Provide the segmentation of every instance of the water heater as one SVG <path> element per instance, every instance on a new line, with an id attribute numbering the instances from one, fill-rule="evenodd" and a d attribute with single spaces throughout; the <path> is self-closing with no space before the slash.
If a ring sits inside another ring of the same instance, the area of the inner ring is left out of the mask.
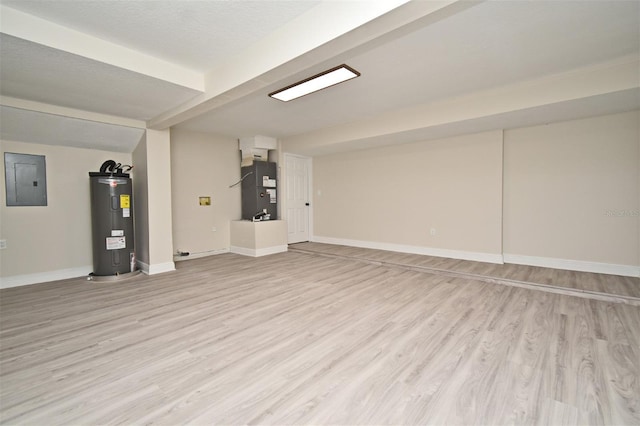
<path id="1" fill-rule="evenodd" d="M 93 253 L 93 272 L 92 277 L 110 277 L 114 279 L 122 278 L 137 271 L 134 247 L 133 201 L 132 192 L 132 182 L 127 173 L 123 173 L 121 168 L 115 168 L 111 171 L 104 164 L 100 172 L 90 172 L 91 211 L 92 223 Z"/>

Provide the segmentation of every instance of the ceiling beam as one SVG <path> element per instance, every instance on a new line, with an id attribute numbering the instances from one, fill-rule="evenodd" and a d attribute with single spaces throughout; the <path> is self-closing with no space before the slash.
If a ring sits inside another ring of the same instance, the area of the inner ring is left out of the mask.
<path id="1" fill-rule="evenodd" d="M 87 111 L 54 105 L 33 101 L 5 96 L 0 96 L 0 105 L 19 109 L 78 119 L 100 123 L 115 125 L 134 128 L 145 129 L 147 125 L 145 121 Z"/>
<path id="2" fill-rule="evenodd" d="M 5 6 L 0 4 L 0 32 L 12 36 L 124 69 L 155 78 L 181 86 L 203 92 L 205 87 L 203 74 L 198 72 L 122 46 L 48 21 Z"/>
<path id="3" fill-rule="evenodd" d="M 640 61 L 635 54 L 617 60 L 571 71 L 498 87 L 426 104 L 401 109 L 382 114 L 372 118 L 286 138 L 281 141 L 283 149 L 290 152 L 308 155 L 339 151 L 341 146 L 352 148 L 356 146 L 360 149 L 367 147 L 367 141 L 400 139 L 402 134 L 413 135 L 427 134 L 429 129 L 438 129 L 444 126 L 456 126 L 472 133 L 472 126 L 466 126 L 465 123 L 479 122 L 488 118 L 525 111 L 543 113 L 545 107 L 587 100 L 591 98 L 608 96 L 612 99 L 618 99 L 619 95 L 626 93 L 636 96 L 636 104 L 629 107 L 637 108 L 640 104 L 637 94 L 640 90 L 640 82 L 638 78 L 640 67 Z M 536 121 L 534 116 L 529 118 Z"/>
<path id="4" fill-rule="evenodd" d="M 158 116 L 148 122 L 148 128 L 164 129 L 195 117 L 247 95 L 263 89 L 275 82 L 283 80 L 299 72 L 370 43 L 389 37 L 395 38 L 401 35 L 398 31 L 418 21 L 423 25 L 439 20 L 475 5 L 479 1 L 453 0 L 429 1 L 386 0 L 373 2 L 324 2 L 280 28 L 275 32 L 239 54 L 231 61 L 219 68 L 208 72 L 205 77 L 206 89 L 205 93 L 174 109 Z"/>

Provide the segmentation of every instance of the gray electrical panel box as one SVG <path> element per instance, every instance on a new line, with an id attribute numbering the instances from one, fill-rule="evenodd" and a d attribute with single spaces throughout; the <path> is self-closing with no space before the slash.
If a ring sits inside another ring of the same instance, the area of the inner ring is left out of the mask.
<path id="1" fill-rule="evenodd" d="M 266 216 L 262 216 L 261 220 L 277 220 L 277 202 L 276 163 L 272 162 L 259 161 L 255 161 L 252 165 L 240 168 L 242 176 L 246 176 L 242 182 L 242 219 L 247 220 L 251 220 L 257 215 L 262 213 L 266 210 Z"/>
<path id="2" fill-rule="evenodd" d="M 4 156 L 5 162 L 6 206 L 47 206 L 46 176 L 46 170 L 45 157 L 41 155 L 35 155 L 12 153 L 6 152 Z"/>

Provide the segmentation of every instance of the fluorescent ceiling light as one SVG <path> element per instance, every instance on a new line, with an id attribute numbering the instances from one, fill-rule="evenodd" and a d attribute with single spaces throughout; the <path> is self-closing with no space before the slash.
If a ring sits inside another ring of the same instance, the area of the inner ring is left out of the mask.
<path id="1" fill-rule="evenodd" d="M 359 72 L 343 64 L 301 81 L 269 94 L 270 97 L 286 102 L 326 88 L 360 76 Z"/>

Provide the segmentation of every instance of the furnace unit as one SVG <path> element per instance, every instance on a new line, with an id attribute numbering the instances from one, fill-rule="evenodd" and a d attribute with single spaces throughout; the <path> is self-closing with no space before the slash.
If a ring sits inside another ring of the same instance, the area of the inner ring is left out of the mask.
<path id="1" fill-rule="evenodd" d="M 90 172 L 91 207 L 92 221 L 93 253 L 93 273 L 89 278 L 117 279 L 132 275 L 137 272 L 134 248 L 134 236 L 132 182 L 128 173 L 123 173 L 123 169 L 110 160 L 104 163 L 99 172 Z M 131 166 L 126 166 L 130 170 Z"/>
<path id="2" fill-rule="evenodd" d="M 277 220 L 277 206 L 276 163 L 263 161 L 255 161 L 250 165 L 241 167 L 242 183 L 242 219 L 247 220 Z"/>

